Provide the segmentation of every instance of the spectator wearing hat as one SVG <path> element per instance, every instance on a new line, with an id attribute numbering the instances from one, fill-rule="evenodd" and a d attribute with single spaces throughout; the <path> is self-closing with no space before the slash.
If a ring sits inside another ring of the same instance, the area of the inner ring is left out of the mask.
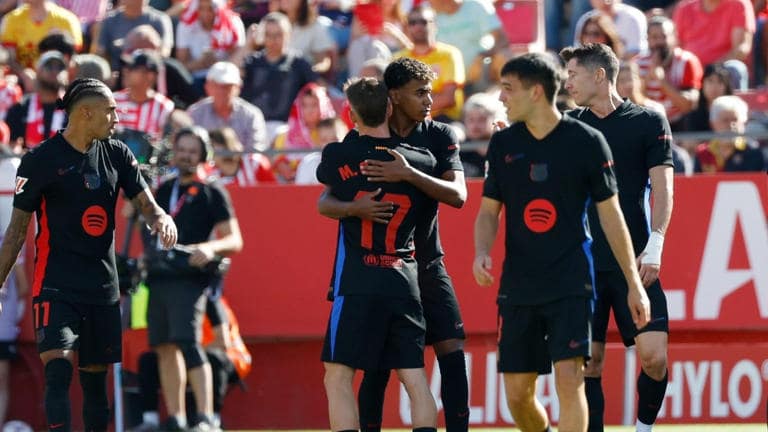
<path id="1" fill-rule="evenodd" d="M 44 140 L 52 136 L 60 129 L 66 127 L 66 115 L 64 111 L 57 108 L 56 100 L 63 95 L 64 90 L 68 83 L 68 63 L 62 54 L 57 51 L 49 51 L 42 54 L 37 63 L 35 85 L 36 91 L 26 94 L 20 102 L 12 106 L 8 111 L 6 121 L 11 131 L 11 140 L 13 145 L 20 145 L 28 149 L 36 146 Z"/>
<path id="2" fill-rule="evenodd" d="M 193 84 L 193 76 L 180 61 L 162 53 L 162 39 L 159 33 L 150 25 L 139 25 L 128 32 L 120 44 L 122 48 L 121 58 L 128 58 L 137 49 L 153 50 L 161 55 L 163 69 L 159 70 L 156 86 L 156 90 L 172 99 L 178 109 L 184 109 L 204 96 L 201 90 L 196 89 Z M 122 77 L 118 77 L 116 88 L 122 88 Z"/>
<path id="3" fill-rule="evenodd" d="M 114 95 L 121 121 L 118 125 L 118 133 L 127 134 L 138 132 L 145 134 L 155 140 L 160 138 L 170 113 L 174 110 L 174 102 L 154 89 L 158 74 L 163 65 L 158 53 L 148 50 L 136 50 L 130 57 L 124 60 L 126 64 L 123 68 L 123 81 L 125 88 Z M 125 142 L 130 146 L 130 139 Z M 135 154 L 137 149 L 133 148 Z"/>
<path id="4" fill-rule="evenodd" d="M 269 146 L 266 137 L 266 129 L 264 117 L 260 109 L 239 97 L 242 85 L 240 72 L 237 66 L 229 62 L 218 62 L 211 66 L 206 77 L 205 90 L 207 97 L 189 107 L 188 112 L 195 124 L 209 130 L 229 127 L 233 129 L 237 135 L 245 150 L 254 150 L 265 151 Z"/>

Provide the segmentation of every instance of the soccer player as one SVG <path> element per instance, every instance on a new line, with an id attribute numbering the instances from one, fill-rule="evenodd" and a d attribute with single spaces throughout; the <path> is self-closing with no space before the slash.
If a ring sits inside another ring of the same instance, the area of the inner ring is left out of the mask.
<path id="1" fill-rule="evenodd" d="M 28 225 L 33 213 L 37 213 L 36 263 L 32 289 L 34 322 L 39 353 L 45 369 L 45 409 L 49 430 L 60 432 L 70 430 L 69 385 L 72 377 L 75 351 L 78 355 L 79 376 L 83 394 L 83 417 L 86 431 L 106 431 L 109 419 L 106 380 L 108 365 L 121 360 L 121 327 L 118 286 L 114 247 L 114 215 L 119 189 L 123 190 L 159 237 L 162 247 L 172 247 L 176 241 L 176 228 L 171 218 L 157 205 L 140 173 L 136 159 L 124 143 L 109 138 L 118 122 L 113 94 L 106 85 L 96 79 L 77 79 L 69 86 L 61 102 L 69 117 L 68 127 L 25 155 L 17 172 L 13 214 L 0 250 L 0 281 L 5 281 L 25 240 Z"/>
<path id="2" fill-rule="evenodd" d="M 567 63 L 568 78 L 565 86 L 578 105 L 582 107 L 567 114 L 584 122 L 602 132 L 614 156 L 621 208 L 631 236 L 640 276 L 651 303 L 651 322 L 641 330 L 634 326 L 625 299 L 627 286 L 598 222 L 594 205 L 588 211 L 592 236 L 597 300 L 593 320 L 592 356 L 586 368 L 586 391 L 590 415 L 589 431 L 603 431 L 604 398 L 601 383 L 607 328 L 611 308 L 625 346 L 637 345 L 642 369 L 637 381 L 638 401 L 636 429 L 641 432 L 650 431 L 663 401 L 667 385 L 668 312 L 666 298 L 658 279 L 664 238 L 672 212 L 673 174 L 670 125 L 664 116 L 620 98 L 616 89 L 619 61 L 609 47 L 601 44 L 589 44 L 579 48 L 566 48 L 560 54 Z M 651 214 L 649 199 L 651 194 L 654 204 Z"/>
<path id="3" fill-rule="evenodd" d="M 360 166 L 371 160 L 401 159 L 422 172 L 430 173 L 436 168 L 436 160 L 427 150 L 400 143 L 399 138 L 391 136 L 387 123 L 391 108 L 384 83 L 372 78 L 359 78 L 348 83 L 345 90 L 359 135 L 342 143 L 331 143 L 324 148 L 317 174 L 318 179 L 328 187 L 328 192 L 341 201 L 351 201 L 362 194 L 383 193 L 380 198 L 394 203 L 394 214 L 388 223 L 377 223 L 350 216 L 341 219 L 333 284 L 333 302 L 322 354 L 325 370 L 324 381 L 329 403 L 330 426 L 333 431 L 359 430 L 360 426 L 352 383 L 355 370 L 384 370 L 395 369 L 411 400 L 413 430 L 423 432 L 436 431 L 437 416 L 435 402 L 430 392 L 424 368 L 425 323 L 419 298 L 416 261 L 413 256 L 413 240 L 416 225 L 421 212 L 430 205 L 425 195 L 414 186 L 406 182 L 386 183 L 372 182 L 360 173 Z"/>
<path id="4" fill-rule="evenodd" d="M 436 354 L 441 374 L 441 395 L 447 432 L 460 432 L 468 430 L 469 412 L 467 375 L 463 349 L 465 334 L 457 298 L 443 260 L 444 253 L 440 241 L 437 215 L 438 201 L 459 208 L 463 206 L 467 193 L 459 151 L 458 139 L 449 125 L 427 119 L 432 108 L 431 83 L 435 75 L 429 66 L 420 61 L 408 58 L 401 58 L 392 62 L 385 70 L 384 77 L 393 109 L 389 122 L 390 132 L 402 141 L 428 150 L 436 157 L 438 165 L 434 176 L 427 175 L 405 164 L 398 158 L 392 161 L 371 161 L 360 171 L 371 180 L 387 182 L 407 181 L 431 197 L 430 208 L 422 213 L 415 235 L 416 259 L 419 265 L 418 280 L 427 328 L 426 344 L 431 344 Z M 359 392 L 361 426 L 363 430 L 374 432 L 381 428 L 384 395 L 390 372 L 386 370 L 367 370 Z M 320 210 L 323 215 L 337 219 L 348 215 L 385 224 L 392 217 L 391 202 L 372 200 L 370 194 L 351 202 L 342 203 L 325 193 L 320 202 Z M 358 135 L 354 130 L 347 136 L 352 139 Z"/>
<path id="5" fill-rule="evenodd" d="M 503 373 L 508 405 L 520 430 L 534 432 L 549 431 L 550 427 L 544 408 L 535 397 L 537 375 L 549 373 L 554 362 L 556 388 L 560 406 L 559 430 L 584 432 L 587 426 L 587 405 L 584 393 L 584 362 L 590 355 L 590 333 L 593 287 L 589 232 L 585 225 L 586 209 L 590 201 L 595 201 L 600 221 L 629 285 L 627 300 L 635 325 L 642 328 L 648 321 L 648 300 L 635 267 L 630 240 L 619 206 L 610 150 L 598 131 L 558 112 L 554 101 L 561 82 L 561 69 L 545 55 L 536 53 L 523 55 L 509 61 L 501 70 L 501 100 L 513 125 L 495 134 L 490 141 L 487 155 L 488 167 L 481 204 L 475 223 L 475 256 L 473 271 L 476 281 L 485 287 L 492 284 L 490 251 L 497 233 L 501 211 L 505 207 L 505 256 L 497 301 L 499 306 L 499 372 Z"/>

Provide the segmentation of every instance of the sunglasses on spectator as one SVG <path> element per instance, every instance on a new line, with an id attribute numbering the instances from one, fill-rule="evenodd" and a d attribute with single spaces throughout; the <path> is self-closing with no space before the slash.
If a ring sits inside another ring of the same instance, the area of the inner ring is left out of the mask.
<path id="1" fill-rule="evenodd" d="M 409 19 L 407 22 L 409 26 L 412 26 L 421 25 L 425 26 L 431 22 L 425 19 Z"/>

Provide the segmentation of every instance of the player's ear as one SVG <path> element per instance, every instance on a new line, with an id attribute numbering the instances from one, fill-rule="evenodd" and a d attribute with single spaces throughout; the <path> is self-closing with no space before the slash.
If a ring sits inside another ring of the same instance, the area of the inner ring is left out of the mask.
<path id="1" fill-rule="evenodd" d="M 595 72 L 595 76 L 596 82 L 602 82 L 607 79 L 607 73 L 605 69 L 601 67 L 597 68 Z"/>
<path id="2" fill-rule="evenodd" d="M 358 125 L 359 123 L 358 117 L 357 116 L 354 110 L 350 107 L 349 113 L 350 117 L 351 120 L 353 124 Z"/>
<path id="3" fill-rule="evenodd" d="M 399 96 L 398 90 L 396 89 L 392 89 L 388 90 L 389 99 L 390 103 L 397 103 Z"/>
<path id="4" fill-rule="evenodd" d="M 388 118 L 392 115 L 393 109 L 393 104 L 391 99 L 389 99 L 387 100 L 386 117 Z"/>

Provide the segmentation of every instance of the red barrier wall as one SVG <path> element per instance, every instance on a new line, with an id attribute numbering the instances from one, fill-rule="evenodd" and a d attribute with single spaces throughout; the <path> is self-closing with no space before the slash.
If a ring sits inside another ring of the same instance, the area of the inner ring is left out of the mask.
<path id="1" fill-rule="evenodd" d="M 762 390 L 768 373 L 768 315 L 768 182 L 764 174 L 703 176 L 675 179 L 675 209 L 665 245 L 662 279 L 670 305 L 670 388 L 661 422 L 763 422 L 762 412 L 754 406 L 766 406 Z M 225 292 L 240 321 L 241 330 L 254 353 L 254 371 L 248 380 L 250 393 L 233 390 L 224 413 L 230 428 L 326 428 L 327 418 L 319 353 L 330 305 L 325 300 L 334 249 L 336 222 L 318 216 L 315 204 L 321 188 L 311 186 L 273 186 L 231 191 L 245 240 L 245 250 L 234 259 Z M 481 182 L 469 182 L 470 199 L 462 210 L 441 207 L 441 234 L 447 254 L 446 261 L 459 297 L 469 338 L 467 350 L 471 364 L 472 425 L 508 425 L 507 411 L 500 402 L 500 384 L 493 371 L 496 289 L 476 286 L 471 273 L 473 254 L 473 224 L 481 194 Z M 622 402 L 634 394 L 630 377 L 634 376 L 633 361 L 626 364 L 622 346 L 610 344 L 605 378 L 608 424 L 633 419 L 633 403 Z M 386 405 L 386 425 L 403 427 L 399 390 L 392 384 Z M 501 232 L 493 253 L 495 272 L 501 270 L 503 237 Z M 30 388 L 14 375 L 13 389 Z M 551 381 L 543 379 L 541 387 L 547 392 Z M 429 355 L 428 368 L 432 374 L 432 361 Z"/>

